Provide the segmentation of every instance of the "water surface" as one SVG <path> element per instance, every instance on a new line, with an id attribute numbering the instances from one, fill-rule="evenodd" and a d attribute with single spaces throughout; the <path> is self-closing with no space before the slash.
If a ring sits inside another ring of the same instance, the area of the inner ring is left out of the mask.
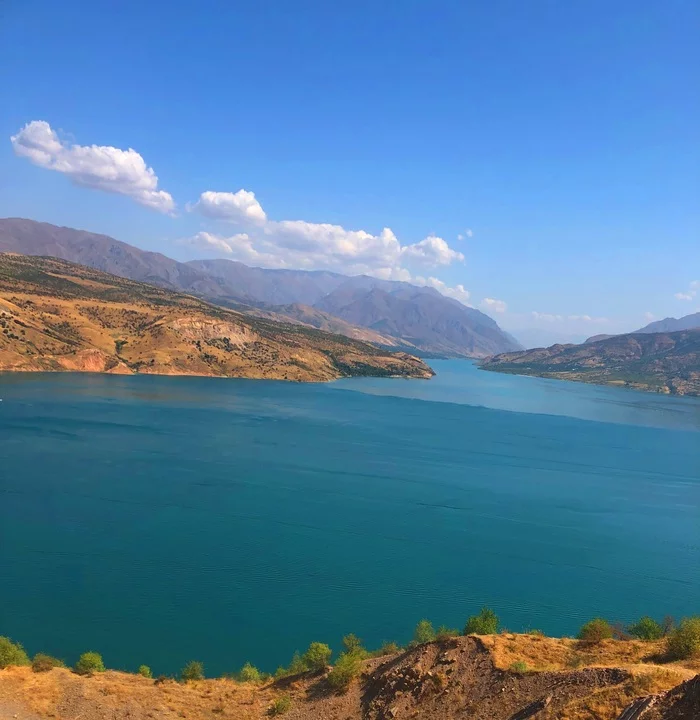
<path id="1" fill-rule="evenodd" d="M 644 613 L 681 616 L 700 609 L 700 402 L 615 389 L 486 373 L 463 361 L 434 362 L 439 375 L 431 381 L 349 380 L 323 386 L 222 379 L 72 375 L 0 375 L 0 632 L 22 641 L 30 652 L 47 651 L 72 661 L 85 649 L 101 650 L 108 665 L 133 669 L 146 662 L 158 673 L 174 672 L 191 658 L 202 659 L 211 674 L 236 669 L 247 659 L 270 670 L 316 638 L 337 646 L 343 633 L 354 631 L 372 645 L 388 639 L 406 641 L 420 617 L 457 627 L 484 603 L 493 606 L 509 628 L 572 634 L 584 620 L 596 615 L 627 621 Z"/>

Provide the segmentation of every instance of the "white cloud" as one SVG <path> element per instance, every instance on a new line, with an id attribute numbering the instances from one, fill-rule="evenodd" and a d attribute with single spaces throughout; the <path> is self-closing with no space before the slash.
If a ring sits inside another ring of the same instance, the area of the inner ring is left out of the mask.
<path id="1" fill-rule="evenodd" d="M 432 235 L 419 242 L 405 247 L 401 250 L 405 257 L 411 260 L 416 260 L 427 266 L 448 265 L 456 261 L 464 261 L 464 255 L 460 252 L 452 250 L 444 239 Z"/>
<path id="2" fill-rule="evenodd" d="M 645 319 L 647 322 L 651 322 L 655 320 L 655 314 L 648 311 L 644 314 Z"/>
<path id="3" fill-rule="evenodd" d="M 391 229 L 385 227 L 378 235 L 362 230 L 349 230 L 340 225 L 299 220 L 270 220 L 253 192 L 242 189 L 235 193 L 206 191 L 188 210 L 197 212 L 208 218 L 238 225 L 245 233 L 245 240 L 228 238 L 214 233 L 198 233 L 189 243 L 201 248 L 204 241 L 208 249 L 219 250 L 235 260 L 266 267 L 284 267 L 308 269 L 328 269 L 349 274 L 367 274 L 388 279 L 410 280 L 410 270 L 401 265 L 434 267 L 464 260 L 464 255 L 451 249 L 443 239 L 432 235 L 412 245 L 402 245 Z"/>
<path id="4" fill-rule="evenodd" d="M 467 238 L 472 238 L 474 234 L 472 229 L 468 228 L 464 230 L 464 232 L 457 235 L 457 240 L 462 241 L 466 239 Z"/>
<path id="5" fill-rule="evenodd" d="M 209 218 L 242 224 L 248 223 L 263 224 L 268 220 L 262 207 L 252 192 L 242 189 L 235 193 L 207 191 L 200 194 L 200 198 L 195 204 L 187 209 L 195 210 Z"/>
<path id="6" fill-rule="evenodd" d="M 557 314 L 541 313 L 536 311 L 532 311 L 531 315 L 535 320 L 547 322 L 556 322 L 561 321 L 565 318 L 561 315 Z"/>
<path id="7" fill-rule="evenodd" d="M 458 284 L 453 287 L 448 286 L 446 283 L 434 277 L 430 277 L 426 278 L 421 276 L 415 276 L 412 281 L 414 285 L 432 287 L 442 294 L 457 300 L 463 304 L 470 307 L 469 303 L 470 293 L 462 284 Z"/>
<path id="8" fill-rule="evenodd" d="M 497 299 L 489 298 L 484 298 L 481 303 L 481 308 L 497 313 L 505 313 L 507 310 L 507 306 L 506 302 Z"/>
<path id="9" fill-rule="evenodd" d="M 11 140 L 15 153 L 30 160 L 35 165 L 65 174 L 77 185 L 127 196 L 144 206 L 165 213 L 170 213 L 176 208 L 172 196 L 163 190 L 158 190 L 158 179 L 153 169 L 147 166 L 141 155 L 133 149 L 124 150 L 109 146 L 83 146 L 62 141 L 46 121 L 33 121 L 26 124 Z"/>
<path id="10" fill-rule="evenodd" d="M 700 281 L 696 280 L 690 282 L 687 291 L 678 292 L 673 295 L 677 300 L 686 301 L 692 301 L 696 296 L 700 287 Z"/>

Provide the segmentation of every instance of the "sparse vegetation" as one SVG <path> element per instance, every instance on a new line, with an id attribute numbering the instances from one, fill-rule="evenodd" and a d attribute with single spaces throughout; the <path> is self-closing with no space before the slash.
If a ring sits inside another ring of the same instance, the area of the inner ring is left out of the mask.
<path id="1" fill-rule="evenodd" d="M 332 688 L 339 692 L 343 692 L 347 690 L 353 679 L 359 676 L 362 668 L 362 661 L 364 656 L 358 651 L 352 652 L 345 652 L 340 655 L 330 673 L 327 679 Z"/>
<path id="2" fill-rule="evenodd" d="M 273 716 L 277 716 L 282 715 L 288 711 L 291 707 L 292 703 L 291 698 L 286 695 L 278 698 L 274 700 L 268 711 L 268 715 Z"/>
<path id="3" fill-rule="evenodd" d="M 259 669 L 247 661 L 235 677 L 241 682 L 259 683 L 263 681 L 264 675 Z"/>
<path id="4" fill-rule="evenodd" d="M 198 661 L 191 661 L 185 665 L 180 674 L 181 680 L 184 682 L 201 680 L 204 679 L 204 667 L 202 663 Z"/>
<path id="5" fill-rule="evenodd" d="M 600 618 L 595 618 L 582 626 L 577 637 L 583 644 L 590 645 L 594 645 L 599 643 L 606 639 L 611 639 L 613 636 L 613 629 L 611 625 L 607 620 Z"/>
<path id="6" fill-rule="evenodd" d="M 12 642 L 8 637 L 0 636 L 0 669 L 13 665 L 30 665 L 29 658 L 21 644 Z"/>
<path id="7" fill-rule="evenodd" d="M 363 646 L 361 639 L 352 633 L 344 636 L 342 642 L 345 653 L 359 654 L 365 656 L 369 655 L 367 651 Z"/>
<path id="8" fill-rule="evenodd" d="M 401 646 L 394 642 L 384 642 L 377 650 L 370 652 L 370 657 L 380 657 L 394 654 L 398 653 L 402 650 Z"/>
<path id="9" fill-rule="evenodd" d="M 149 679 L 153 677 L 152 672 L 149 666 L 145 665 L 140 665 L 137 672 L 141 676 Z"/>
<path id="10" fill-rule="evenodd" d="M 510 667 L 511 671 L 522 674 L 528 672 L 529 668 L 526 662 L 522 661 L 517 661 L 512 663 Z"/>
<path id="11" fill-rule="evenodd" d="M 652 618 L 644 615 L 637 623 L 635 623 L 628 627 L 628 631 L 631 636 L 643 640 L 650 641 L 657 640 L 663 637 L 664 631 L 661 625 Z"/>
<path id="12" fill-rule="evenodd" d="M 75 666 L 75 672 L 81 675 L 90 675 L 96 673 L 105 671 L 105 666 L 102 657 L 98 652 L 90 651 L 82 654 Z"/>
<path id="13" fill-rule="evenodd" d="M 423 620 L 419 621 L 415 629 L 413 639 L 414 644 L 418 645 L 434 641 L 436 638 L 436 633 L 431 622 L 424 618 Z"/>
<path id="14" fill-rule="evenodd" d="M 464 635 L 474 634 L 481 635 L 486 635 L 498 633 L 499 621 L 498 617 L 494 611 L 488 607 L 484 607 L 477 615 L 472 616 L 468 619 L 463 632 Z"/>
<path id="15" fill-rule="evenodd" d="M 671 632 L 668 638 L 667 645 L 667 651 L 669 656 L 673 659 L 680 660 L 700 656 L 700 616 L 681 619 L 677 628 Z"/>
<path id="16" fill-rule="evenodd" d="M 332 655 L 332 649 L 326 644 L 318 642 L 312 642 L 302 658 L 307 670 L 315 672 L 319 672 L 325 669 L 329 663 Z"/>
<path id="17" fill-rule="evenodd" d="M 438 629 L 436 633 L 436 639 L 439 641 L 443 641 L 460 635 L 459 629 L 450 628 L 442 624 Z"/>
<path id="18" fill-rule="evenodd" d="M 31 666 L 33 671 L 37 673 L 43 672 L 47 672 L 56 667 L 65 667 L 65 663 L 63 661 L 44 653 L 37 653 L 32 660 Z"/>

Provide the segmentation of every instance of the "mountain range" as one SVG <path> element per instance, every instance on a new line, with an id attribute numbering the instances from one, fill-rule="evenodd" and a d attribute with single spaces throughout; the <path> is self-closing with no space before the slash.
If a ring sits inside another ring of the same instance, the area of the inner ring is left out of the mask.
<path id="1" fill-rule="evenodd" d="M 0 219 L 0 251 L 59 258 L 122 277 L 193 295 L 250 314 L 323 329 L 358 339 L 422 354 L 452 357 L 483 357 L 521 349 L 519 343 L 486 314 L 443 295 L 433 288 L 363 276 L 346 276 L 334 272 L 253 268 L 238 262 L 222 259 L 179 262 L 159 253 L 145 251 L 107 236 L 20 218 Z"/>

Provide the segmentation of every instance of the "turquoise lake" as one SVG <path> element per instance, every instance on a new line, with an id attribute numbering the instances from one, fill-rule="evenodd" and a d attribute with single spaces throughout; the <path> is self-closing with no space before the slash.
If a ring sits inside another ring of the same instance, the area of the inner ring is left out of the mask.
<path id="1" fill-rule="evenodd" d="M 573 634 L 584 621 L 598 615 L 625 622 L 644 614 L 680 616 L 700 612 L 700 401 L 570 383 L 486 373 L 467 361 L 430 361 L 438 374 L 432 381 L 357 379 L 323 385 L 201 378 L 129 377 L 69 374 L 0 374 L 0 633 L 22 642 L 30 653 L 44 650 L 72 662 L 85 650 L 101 651 L 108 666 L 133 670 L 144 662 L 157 673 L 174 673 L 192 658 L 204 661 L 208 675 L 235 670 L 248 660 L 270 671 L 316 639 L 338 648 L 343 634 L 353 631 L 374 647 L 384 640 L 407 641 L 421 617 L 457 628 L 484 604 L 493 607 L 510 630 L 541 629 L 550 634 Z"/>

